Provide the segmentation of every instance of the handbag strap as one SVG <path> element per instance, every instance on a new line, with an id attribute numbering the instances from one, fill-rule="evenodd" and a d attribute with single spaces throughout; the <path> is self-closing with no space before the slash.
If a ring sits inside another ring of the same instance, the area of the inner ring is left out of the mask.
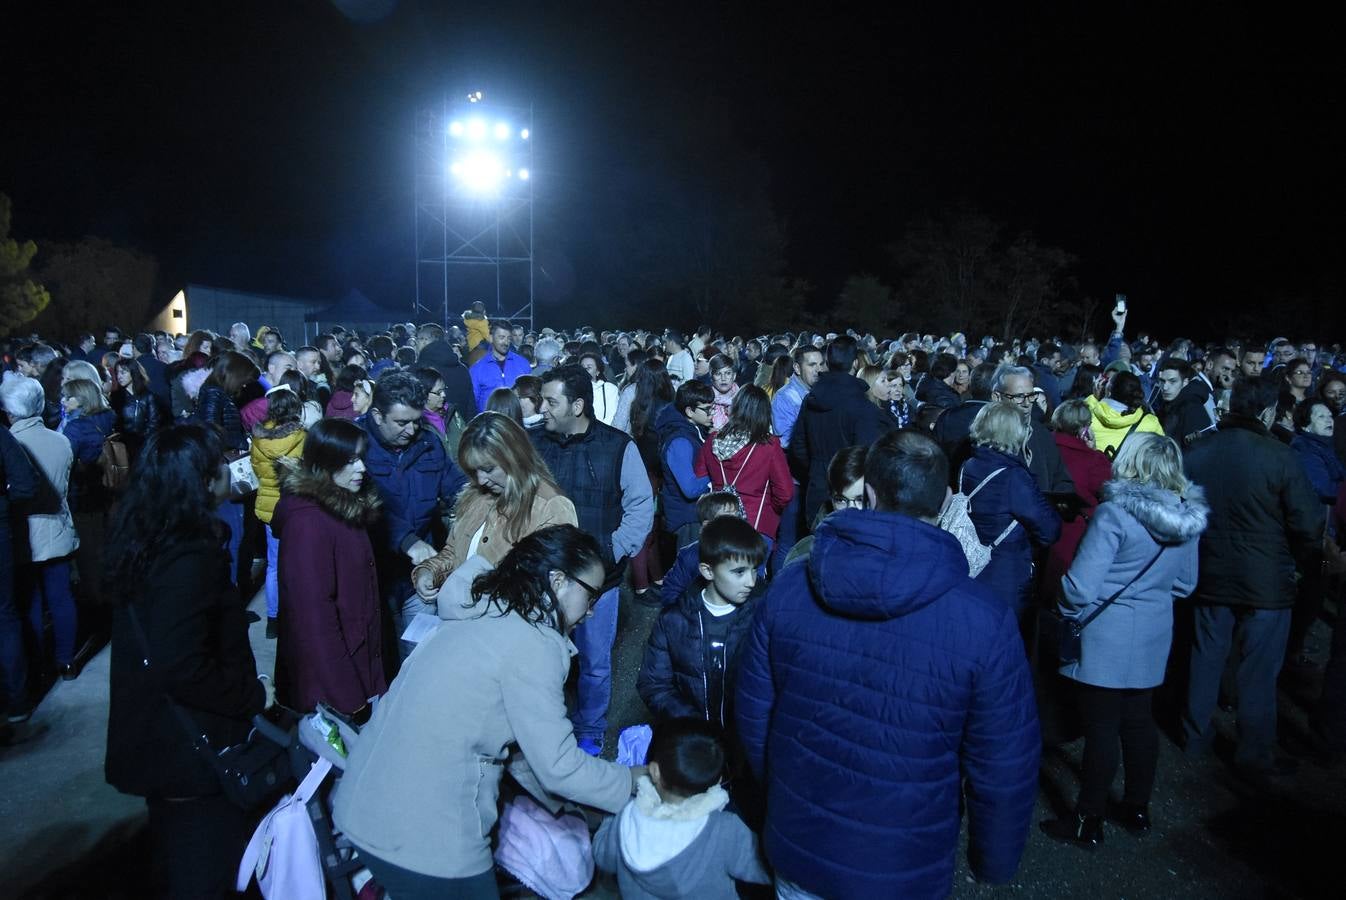
<path id="1" fill-rule="evenodd" d="M 988 483 L 1004 471 L 1006 467 L 1000 467 L 988 474 L 970 493 L 966 494 L 969 511 L 972 498 Z M 1012 518 L 1010 522 L 990 545 L 991 549 L 998 547 L 1014 530 L 1018 524 L 1018 520 Z M 963 470 L 960 469 L 959 478 L 960 491 L 962 490 Z"/>
<path id="2" fill-rule="evenodd" d="M 208 758 L 214 766 L 218 767 L 218 760 L 209 743 L 208 737 L 191 716 L 165 692 L 164 697 L 174 716 L 191 739 L 193 748 Z M 150 668 L 150 654 L 148 641 L 135 609 L 134 603 L 128 602 L 126 606 L 132 626 L 142 650 L 142 667 Z"/>
<path id="3" fill-rule="evenodd" d="M 723 459 L 716 457 L 718 463 L 721 469 L 722 477 L 722 482 L 725 482 L 727 487 L 736 487 L 736 483 L 744 470 L 755 448 L 756 444 L 750 444 L 748 453 L 732 481 L 728 481 Z"/>
<path id="4" fill-rule="evenodd" d="M 1147 573 L 1160 557 L 1166 548 L 1161 544 L 1158 551 L 1143 568 L 1116 592 L 1108 598 L 1095 610 L 1079 621 L 1079 629 L 1083 629 L 1115 601 L 1133 584 Z"/>

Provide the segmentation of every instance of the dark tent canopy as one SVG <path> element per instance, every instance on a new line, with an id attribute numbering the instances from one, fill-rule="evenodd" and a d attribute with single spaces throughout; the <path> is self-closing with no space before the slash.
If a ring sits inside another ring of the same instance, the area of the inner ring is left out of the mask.
<path id="1" fill-rule="evenodd" d="M 325 322 L 346 325 L 376 325 L 385 326 L 398 319 L 396 312 L 373 302 L 357 289 L 352 289 L 342 300 L 326 308 L 305 315 L 305 322 Z"/>

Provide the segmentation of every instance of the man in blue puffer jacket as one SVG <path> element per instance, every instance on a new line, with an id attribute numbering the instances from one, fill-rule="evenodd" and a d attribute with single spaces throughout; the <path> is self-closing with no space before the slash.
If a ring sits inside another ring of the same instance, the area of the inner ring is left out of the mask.
<path id="1" fill-rule="evenodd" d="M 969 862 L 976 877 L 996 883 L 1012 879 L 1023 851 L 1036 798 L 1040 741 L 1032 684 L 1014 614 L 1005 603 L 968 578 L 965 558 L 955 538 L 933 526 L 947 493 L 947 460 L 931 437 L 908 431 L 885 434 L 870 448 L 865 473 L 868 509 L 836 512 L 819 527 L 808 562 L 785 567 L 768 592 L 743 652 L 737 690 L 736 722 L 749 762 L 768 791 L 765 847 L 779 879 L 781 897 L 945 897 L 950 894 L 964 796 L 970 820 Z"/>

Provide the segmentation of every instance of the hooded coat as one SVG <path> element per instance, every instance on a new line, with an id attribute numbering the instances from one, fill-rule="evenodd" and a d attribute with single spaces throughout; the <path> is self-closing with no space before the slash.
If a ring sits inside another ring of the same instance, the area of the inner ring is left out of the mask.
<path id="1" fill-rule="evenodd" d="M 895 425 L 892 418 L 867 398 L 868 385 L 862 380 L 843 372 L 823 372 L 804 400 L 792 434 L 789 449 L 790 464 L 795 478 L 806 489 L 803 511 L 805 521 L 811 521 L 828 496 L 827 470 L 835 453 L 849 446 L 871 443 Z"/>
<path id="2" fill-rule="evenodd" d="M 490 569 L 486 560 L 475 556 L 458 569 L 440 591 L 440 610 L 453 616 L 410 655 L 356 743 L 334 795 L 334 824 L 358 847 L 408 871 L 444 878 L 470 877 L 492 869 L 491 834 L 497 820 L 500 782 L 514 749 L 522 756 L 509 770 L 534 797 L 555 808 L 555 795 L 614 813 L 623 808 L 633 789 L 629 768 L 591 756 L 579 748 L 566 712 L 564 686 L 575 647 L 551 624 L 529 622 L 515 612 L 501 612 L 490 599 L 472 600 L 472 579 Z"/>
<path id="3" fill-rule="evenodd" d="M 741 436 L 719 434 L 713 436 L 700 447 L 694 466 L 696 476 L 710 476 L 712 491 L 720 491 L 730 484 L 737 491 L 748 521 L 760 533 L 774 541 L 779 527 L 781 513 L 794 495 L 794 483 L 779 438 L 773 435 L 761 444 L 745 443 Z"/>
<path id="4" fill-rule="evenodd" d="M 270 523 L 280 497 L 278 463 L 281 459 L 302 457 L 306 432 L 299 422 L 291 422 L 276 428 L 260 427 L 254 431 L 254 437 L 250 449 L 250 460 L 259 483 L 255 503 L 255 515 L 262 523 Z"/>
<path id="5" fill-rule="evenodd" d="M 658 436 L 661 479 L 660 497 L 665 529 L 673 533 L 683 526 L 697 522 L 696 502 L 709 486 L 709 476 L 696 477 L 692 467 L 706 439 L 698 426 L 690 421 L 669 402 L 661 406 L 653 418 L 653 429 Z M 689 464 L 684 468 L 671 462 L 675 457 L 679 460 L 686 459 Z M 671 454 L 676 442 L 682 442 L 683 446 Z"/>
<path id="6" fill-rule="evenodd" d="M 687 897 L 699 900 L 735 900 L 738 895 L 734 881 L 769 884 L 769 877 L 759 861 L 755 836 L 737 816 L 724 810 L 730 798 L 719 784 L 702 793 L 677 801 L 663 801 L 647 775 L 637 781 L 637 796 L 615 817 L 606 819 L 593 839 L 594 864 L 600 869 L 617 873 L 619 895 L 626 900 L 656 900 Z"/>
<path id="7" fill-rule="evenodd" d="M 289 707 L 309 712 L 321 701 L 344 713 L 350 714 L 387 690 L 382 659 L 382 630 L 374 555 L 366 527 L 379 516 L 381 501 L 371 478 L 357 493 L 338 487 L 330 477 L 313 473 L 287 458 L 277 462 L 277 479 L 281 495 L 270 522 L 280 542 L 278 565 L 280 605 L 275 681 L 278 698 Z"/>
<path id="8" fill-rule="evenodd" d="M 740 660 L 735 721 L 747 759 L 768 794 L 764 843 L 777 875 L 823 897 L 947 897 L 951 891 L 963 807 L 969 817 L 969 860 L 974 874 L 999 883 L 1014 876 L 1037 799 L 1040 739 L 1033 687 L 1015 617 L 993 593 L 969 580 L 963 551 L 954 536 L 900 513 L 844 509 L 822 520 L 806 563 L 787 566 L 777 576 L 760 607 Z"/>
<path id="9" fill-rule="evenodd" d="M 1162 684 L 1172 640 L 1174 599 L 1190 596 L 1198 581 L 1198 539 L 1206 527 L 1209 510 L 1200 487 L 1192 485 L 1184 497 L 1163 488 L 1132 481 L 1112 480 L 1103 485 L 1103 502 L 1098 506 L 1072 565 L 1062 580 L 1061 612 L 1070 616 L 1086 616 L 1120 590 L 1121 594 L 1081 632 L 1081 660 L 1061 668 L 1061 674 L 1076 681 L 1104 688 L 1148 689 Z M 1162 554 L 1139 578 L 1135 578 L 1162 548 Z"/>
<path id="10" fill-rule="evenodd" d="M 1205 405 L 1209 390 L 1199 378 L 1193 377 L 1183 387 L 1173 401 L 1164 404 L 1161 414 L 1164 432 L 1175 439 L 1184 450 L 1188 448 L 1215 424 Z"/>
<path id="11" fill-rule="evenodd" d="M 1141 408 L 1135 409 L 1128 413 L 1117 410 L 1107 402 L 1101 401 L 1091 395 L 1084 399 L 1092 412 L 1096 449 L 1114 459 L 1117 449 L 1134 425 L 1136 432 L 1165 433 L 1157 417 Z"/>

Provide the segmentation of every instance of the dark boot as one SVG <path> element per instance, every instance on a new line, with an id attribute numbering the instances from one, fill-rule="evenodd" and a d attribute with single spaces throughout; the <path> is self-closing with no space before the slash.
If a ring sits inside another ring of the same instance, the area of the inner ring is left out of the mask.
<path id="1" fill-rule="evenodd" d="M 1151 831 L 1152 823 L 1148 813 L 1148 806 L 1143 804 L 1131 804 L 1123 803 L 1117 805 L 1112 811 L 1109 819 L 1120 826 L 1133 835 L 1142 835 Z"/>
<path id="2" fill-rule="evenodd" d="M 1102 816 L 1088 816 L 1077 812 L 1062 818 L 1041 822 L 1040 827 L 1043 833 L 1055 840 L 1076 845 L 1091 850 L 1103 844 Z"/>

